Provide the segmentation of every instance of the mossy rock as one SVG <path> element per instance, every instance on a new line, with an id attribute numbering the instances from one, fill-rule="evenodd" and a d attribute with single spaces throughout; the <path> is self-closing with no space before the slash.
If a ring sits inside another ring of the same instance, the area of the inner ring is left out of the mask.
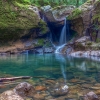
<path id="1" fill-rule="evenodd" d="M 74 47 L 74 48 L 76 51 L 80 50 L 84 51 L 86 49 L 85 46 L 84 46 L 80 43 L 76 43 Z"/>
<path id="2" fill-rule="evenodd" d="M 47 24 L 39 18 L 39 17 L 33 10 L 29 9 L 30 5 L 30 4 L 31 3 L 26 0 L 1 0 L 0 3 L 0 46 L 5 43 L 6 43 L 7 45 L 8 41 L 12 41 L 13 39 L 15 41 L 20 39 L 22 35 L 23 37 L 26 34 L 28 34 L 30 29 L 39 30 L 39 32 L 41 32 L 43 34 L 47 32 L 48 31 Z M 36 32 L 31 33 L 34 35 L 35 33 Z M 25 32 L 26 30 L 27 32 L 27 33 Z"/>
<path id="3" fill-rule="evenodd" d="M 13 0 L 9 1 L 10 0 L 3 1 L 5 0 L 1 0 L 0 3 L 0 28 L 3 29 L 11 28 L 22 29 L 29 29 L 37 26 L 39 21 L 39 18 L 36 13 L 29 9 L 28 10 L 29 5 L 27 4 L 23 4 L 22 5 L 21 0 L 16 0 L 18 1 Z"/>
<path id="4" fill-rule="evenodd" d="M 69 20 L 71 20 L 81 17 L 85 11 L 86 12 L 90 10 L 88 9 L 91 9 L 91 7 L 93 4 L 94 3 L 93 0 L 87 0 L 87 2 L 86 2 L 82 5 L 74 10 L 68 17 Z"/>
<path id="5" fill-rule="evenodd" d="M 82 14 L 82 10 L 78 8 L 77 8 L 74 10 L 73 11 L 70 16 L 69 15 L 67 19 L 72 20 L 70 19 L 74 19 L 78 17 Z"/>

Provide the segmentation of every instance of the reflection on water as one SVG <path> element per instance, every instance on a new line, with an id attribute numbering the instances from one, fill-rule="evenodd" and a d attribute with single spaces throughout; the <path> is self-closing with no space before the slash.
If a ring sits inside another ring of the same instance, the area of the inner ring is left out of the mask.
<path id="1" fill-rule="evenodd" d="M 67 79 L 66 66 L 66 59 L 62 56 L 64 55 L 61 55 L 55 54 L 56 61 L 57 59 L 60 63 L 61 70 L 65 83 Z"/>
<path id="2" fill-rule="evenodd" d="M 16 76 L 26 75 L 33 76 L 40 76 L 54 78 L 64 78 L 65 81 L 75 77 L 80 77 L 78 78 L 87 77 L 91 77 L 95 78 L 99 77 L 97 73 L 99 73 L 100 69 L 100 62 L 89 60 L 91 59 L 82 58 L 78 58 L 66 57 L 62 55 L 56 54 L 37 55 L 31 55 L 23 54 L 25 55 L 20 55 L 6 56 L 1 56 L 0 59 L 0 71 L 5 74 L 10 74 Z M 3 77 L 2 75 L 1 77 Z"/>
<path id="3" fill-rule="evenodd" d="M 83 95 L 92 90 L 94 92 L 100 94 L 100 90 L 99 92 L 98 89 L 100 86 L 100 62 L 94 61 L 90 59 L 82 58 L 75 58 L 68 56 L 56 54 L 45 54 L 37 55 L 33 54 L 33 55 L 24 54 L 22 55 L 2 56 L 0 58 L 0 77 L 20 76 L 31 76 L 34 78 L 31 81 L 32 85 L 34 82 L 35 86 L 39 85 L 43 85 L 46 87 L 50 87 L 50 90 L 48 90 L 47 94 L 55 88 L 51 88 L 51 87 L 56 85 L 56 83 L 59 83 L 61 86 L 62 87 L 66 82 L 70 89 L 70 91 L 67 98 L 76 98 L 81 94 Z M 77 99 L 62 99 L 63 97 L 59 99 L 57 97 L 57 100 L 79 100 Z M 0 92 L 2 92 L 10 88 L 5 88 L 7 89 L 0 89 Z M 43 99 L 45 100 L 49 100 L 48 97 L 47 99 Z M 47 96 L 51 96 L 50 94 Z M 23 81 L 22 79 L 21 81 Z M 81 98 L 80 100 L 82 100 Z"/>

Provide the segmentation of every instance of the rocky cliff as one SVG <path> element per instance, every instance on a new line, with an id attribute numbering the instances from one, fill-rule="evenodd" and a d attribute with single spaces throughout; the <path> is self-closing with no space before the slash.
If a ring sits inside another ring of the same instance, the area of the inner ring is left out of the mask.
<path id="1" fill-rule="evenodd" d="M 24 0 L 0 0 L 0 52 L 7 52 L 12 50 L 13 48 L 13 51 L 18 51 L 15 49 L 19 48 L 24 49 L 24 48 L 28 39 L 31 44 L 31 40 L 35 38 L 40 34 L 42 34 L 46 33 L 48 29 L 46 23 L 42 20 L 40 18 L 39 13 L 39 9 L 36 7 L 29 4 L 31 3 Z M 30 48 L 34 47 L 33 43 L 30 47 Z"/>
<path id="2" fill-rule="evenodd" d="M 72 28 L 74 30 L 81 36 L 86 35 L 90 36 L 92 41 L 99 41 L 100 35 L 99 37 L 100 33 L 99 29 L 100 27 L 99 28 L 100 20 L 100 5 L 99 7 L 100 3 L 100 0 L 88 0 L 87 2 L 82 5 L 78 8 L 77 8 L 70 14 L 68 18 L 71 20 Z"/>

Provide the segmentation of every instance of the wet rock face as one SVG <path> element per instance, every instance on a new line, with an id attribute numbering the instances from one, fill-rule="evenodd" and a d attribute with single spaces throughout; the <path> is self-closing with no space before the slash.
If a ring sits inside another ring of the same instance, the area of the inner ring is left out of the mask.
<path id="1" fill-rule="evenodd" d="M 72 29 L 76 31 L 80 36 L 85 35 L 90 35 L 92 39 L 93 38 L 97 36 L 95 35 L 94 37 L 94 33 L 96 33 L 96 30 L 95 25 L 98 26 L 98 23 L 96 23 L 98 19 L 98 17 L 96 17 L 100 14 L 99 9 L 100 8 L 96 6 L 100 5 L 100 1 L 96 0 L 92 1 L 94 0 L 89 0 L 91 1 L 88 1 L 82 5 L 78 8 L 73 11 L 68 17 L 71 21 L 72 27 Z"/>
<path id="2" fill-rule="evenodd" d="M 84 26 L 83 21 L 81 16 L 80 18 L 78 18 L 71 20 L 71 29 L 75 31 L 80 35 L 82 35 L 82 34 L 84 30 Z M 77 24 L 77 22 L 78 22 L 78 23 Z"/>
<path id="3" fill-rule="evenodd" d="M 72 6 L 57 6 L 59 7 L 52 9 L 54 8 L 52 8 L 48 5 L 49 6 L 45 6 L 40 9 L 42 9 L 41 13 L 42 12 L 46 19 L 49 23 L 52 23 L 58 26 L 61 25 L 65 24 L 64 23 L 64 21 L 65 17 L 69 15 L 73 10 L 74 8 L 75 10 L 75 7 L 71 5 Z"/>
<path id="4" fill-rule="evenodd" d="M 90 92 L 86 94 L 84 98 L 84 100 L 99 100 L 98 96 L 93 92 Z"/>
<path id="5" fill-rule="evenodd" d="M 69 86 L 68 88 L 67 84 L 62 84 L 64 83 L 59 84 L 57 83 L 56 85 L 49 90 L 52 96 L 57 97 L 58 96 L 62 96 L 67 94 L 69 90 Z"/>
<path id="6" fill-rule="evenodd" d="M 90 39 L 90 37 L 88 36 L 84 36 L 82 37 L 75 41 L 75 42 L 79 43 L 83 43 L 89 41 Z"/>
<path id="7" fill-rule="evenodd" d="M 26 82 L 24 82 L 19 84 L 14 88 L 14 92 L 23 97 L 28 96 L 32 96 L 35 92 L 35 90 L 33 86 Z"/>

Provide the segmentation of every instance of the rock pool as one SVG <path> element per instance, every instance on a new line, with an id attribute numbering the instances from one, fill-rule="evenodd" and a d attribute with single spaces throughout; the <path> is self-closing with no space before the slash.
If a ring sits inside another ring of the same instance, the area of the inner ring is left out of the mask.
<path id="1" fill-rule="evenodd" d="M 40 100 L 47 100 L 51 99 L 58 100 L 83 100 L 82 97 L 82 96 L 91 91 L 95 92 L 99 97 L 100 93 L 100 62 L 91 60 L 92 59 L 81 58 L 67 57 L 66 55 L 54 54 L 20 54 L 22 55 L 0 56 L 0 77 L 4 77 L 21 76 L 30 76 L 34 78 L 27 80 L 19 80 L 15 82 L 16 84 L 16 85 L 22 81 L 24 81 L 28 82 L 34 86 L 36 90 L 39 94 L 35 94 L 39 99 Z M 0 86 L 0 93 L 1 93 L 6 90 L 10 89 L 14 87 L 14 85 L 10 84 L 5 86 Z M 58 92 L 59 88 L 60 90 L 60 92 Z M 57 90 L 58 91 L 56 93 L 55 90 Z M 65 90 L 68 89 L 69 87 L 69 90 Z M 65 93 L 60 93 L 63 92 Z"/>

